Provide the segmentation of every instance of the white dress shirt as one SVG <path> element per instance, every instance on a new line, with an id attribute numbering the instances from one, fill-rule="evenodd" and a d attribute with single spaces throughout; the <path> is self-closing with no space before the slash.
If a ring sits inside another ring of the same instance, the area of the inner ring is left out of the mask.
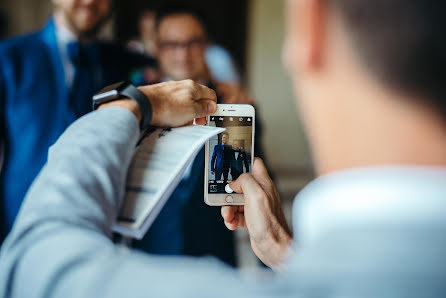
<path id="1" fill-rule="evenodd" d="M 61 57 L 65 78 L 66 83 L 69 90 L 71 89 L 74 79 L 75 71 L 75 67 L 69 57 L 67 47 L 69 43 L 78 41 L 77 37 L 68 29 L 60 25 L 56 20 L 55 24 L 56 30 L 56 36 L 59 50 Z"/>

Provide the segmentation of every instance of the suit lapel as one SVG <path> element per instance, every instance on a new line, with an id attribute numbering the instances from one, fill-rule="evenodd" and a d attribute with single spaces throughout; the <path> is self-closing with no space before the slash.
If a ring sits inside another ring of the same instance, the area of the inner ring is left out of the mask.
<path id="1" fill-rule="evenodd" d="M 45 27 L 42 29 L 41 34 L 43 40 L 49 50 L 51 65 L 53 70 L 52 74 L 54 78 L 49 78 L 55 91 L 57 98 L 57 100 L 62 101 L 65 108 L 67 117 L 66 122 L 67 126 L 77 119 L 73 111 L 69 108 L 68 103 L 69 91 L 66 82 L 65 74 L 63 66 L 62 58 L 60 53 L 57 40 L 55 23 L 53 18 L 50 18 Z"/>

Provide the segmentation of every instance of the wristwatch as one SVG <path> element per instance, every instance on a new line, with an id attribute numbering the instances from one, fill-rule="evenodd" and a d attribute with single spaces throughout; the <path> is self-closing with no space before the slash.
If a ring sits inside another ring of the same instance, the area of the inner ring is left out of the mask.
<path id="1" fill-rule="evenodd" d="M 140 109 L 142 118 L 140 124 L 140 129 L 144 129 L 150 124 L 152 117 L 152 107 L 148 97 L 128 81 L 124 81 L 117 83 L 113 84 L 106 87 L 99 92 L 93 96 L 93 109 L 96 110 L 99 105 L 116 100 L 124 98 L 128 98 L 132 99 L 137 102 Z"/>

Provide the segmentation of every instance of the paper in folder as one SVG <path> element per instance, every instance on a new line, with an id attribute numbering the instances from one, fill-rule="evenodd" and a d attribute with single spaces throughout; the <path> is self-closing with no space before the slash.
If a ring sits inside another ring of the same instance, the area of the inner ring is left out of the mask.
<path id="1" fill-rule="evenodd" d="M 171 129 L 153 128 L 146 131 L 135 151 L 127 176 L 125 197 L 116 223 L 113 228 L 114 231 L 124 236 L 139 239 L 143 237 L 184 175 L 185 171 L 193 161 L 200 150 L 209 139 L 225 130 L 224 128 L 220 128 L 205 126 L 194 125 L 185 127 Z"/>

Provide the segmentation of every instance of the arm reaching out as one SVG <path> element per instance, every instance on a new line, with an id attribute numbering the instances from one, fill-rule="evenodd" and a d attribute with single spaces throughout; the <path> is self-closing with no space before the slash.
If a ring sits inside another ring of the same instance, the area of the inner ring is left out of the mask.
<path id="1" fill-rule="evenodd" d="M 164 282 L 171 279 L 175 284 L 175 291 L 191 297 L 211 297 L 216 292 L 225 292 L 217 286 L 222 282 L 236 288 L 240 283 L 230 271 L 211 262 L 183 259 L 161 261 L 156 258 L 117 248 L 110 239 L 111 231 L 122 201 L 127 172 L 139 134 L 138 107 L 132 100 L 124 99 L 109 103 L 99 110 L 83 117 L 71 125 L 50 150 L 48 161 L 29 191 L 13 228 L 1 249 L 0 260 L 0 297 L 145 297 L 149 296 L 164 297 L 174 296 Z M 146 87 L 156 115 L 154 125 L 182 125 L 196 118 L 206 116 L 214 106 L 211 92 L 205 95 L 201 85 L 179 82 L 157 86 Z M 196 288 L 202 282 L 211 285 L 208 289 Z M 198 270 L 206 274 L 190 274 L 191 270 Z M 160 104 L 159 100 L 172 104 Z"/>
<path id="2" fill-rule="evenodd" d="M 213 113 L 217 110 L 216 95 L 214 91 L 191 80 L 186 80 L 182 81 L 174 81 L 145 86 L 139 88 L 148 98 L 151 103 L 153 112 L 152 120 L 150 124 L 154 126 L 165 127 L 177 127 L 192 123 L 195 117 L 197 124 L 205 124 L 205 117 Z M 141 116 L 138 104 L 131 99 L 122 99 L 101 105 L 100 108 L 104 108 L 116 106 L 130 110 L 140 121 Z"/>

